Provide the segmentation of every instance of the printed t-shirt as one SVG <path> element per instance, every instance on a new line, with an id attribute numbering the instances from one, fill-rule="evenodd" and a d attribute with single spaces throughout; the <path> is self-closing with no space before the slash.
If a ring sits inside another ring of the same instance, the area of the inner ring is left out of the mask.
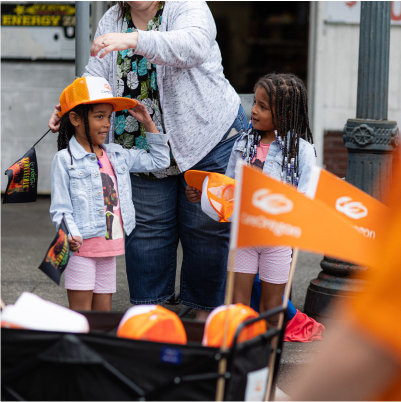
<path id="1" fill-rule="evenodd" d="M 122 221 L 117 183 L 114 171 L 105 151 L 99 159 L 103 167 L 99 168 L 102 180 L 107 232 L 105 237 L 96 237 L 83 240 L 83 244 L 77 253 L 77 256 L 86 257 L 106 257 L 122 255 L 125 253 L 125 249 L 123 231 Z"/>
<path id="2" fill-rule="evenodd" d="M 256 156 L 252 159 L 251 164 L 256 167 L 261 168 L 259 169 L 263 170 L 264 165 L 270 146 L 270 144 L 264 144 L 260 142 L 259 146 L 257 148 L 257 152 Z"/>

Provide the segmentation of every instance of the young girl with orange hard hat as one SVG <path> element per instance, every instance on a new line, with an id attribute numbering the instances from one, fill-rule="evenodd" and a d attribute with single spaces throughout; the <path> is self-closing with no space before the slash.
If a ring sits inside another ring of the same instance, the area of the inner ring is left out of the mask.
<path id="1" fill-rule="evenodd" d="M 58 227 L 64 215 L 70 232 L 68 239 L 70 250 L 75 253 L 70 259 L 65 271 L 65 286 L 67 290 L 70 308 L 78 310 L 97 310 L 110 311 L 112 294 L 116 292 L 116 256 L 125 254 L 124 239 L 124 232 L 129 235 L 135 227 L 135 210 L 132 202 L 130 172 L 149 172 L 167 168 L 170 164 L 170 154 L 167 135 L 160 134 L 145 106 L 133 99 L 113 97 L 109 84 L 103 77 L 83 77 L 77 79 L 64 90 L 60 98 L 61 110 L 59 114 L 61 118 L 58 140 L 58 151 L 54 158 L 51 170 L 51 201 L 50 214 L 54 224 Z M 131 116 L 143 124 L 146 130 L 146 138 L 149 144 L 149 152 L 134 148 L 128 150 L 117 144 L 104 144 L 109 132 L 112 111 L 128 110 Z"/>

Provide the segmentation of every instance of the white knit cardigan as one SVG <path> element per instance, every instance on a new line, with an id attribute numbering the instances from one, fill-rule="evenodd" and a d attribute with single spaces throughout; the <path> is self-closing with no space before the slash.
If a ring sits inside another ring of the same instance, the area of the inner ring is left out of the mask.
<path id="1" fill-rule="evenodd" d="M 159 31 L 139 31 L 138 45 L 134 52 L 143 56 L 156 65 L 157 78 L 166 132 L 170 133 L 170 146 L 180 171 L 188 170 L 208 154 L 218 143 L 236 118 L 240 102 L 239 96 L 224 76 L 220 50 L 216 41 L 216 28 L 213 17 L 206 3 L 195 1 L 166 1 Z M 117 52 L 111 52 L 102 59 L 91 56 L 84 76 L 101 76 L 108 80 L 112 87 L 113 93 L 116 94 L 116 76 Z M 95 38 L 106 33 L 121 32 L 122 19 L 118 18 L 120 10 L 117 5 L 108 10 L 99 23 Z M 114 141 L 113 123 L 108 141 Z"/>

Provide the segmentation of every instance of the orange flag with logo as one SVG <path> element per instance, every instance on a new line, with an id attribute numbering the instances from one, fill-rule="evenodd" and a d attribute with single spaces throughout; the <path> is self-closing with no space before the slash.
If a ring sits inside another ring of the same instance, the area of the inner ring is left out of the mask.
<path id="1" fill-rule="evenodd" d="M 346 217 L 329 207 L 318 199 L 312 200 L 299 192 L 294 188 L 269 177 L 258 171 L 239 162 L 235 198 L 235 206 L 230 243 L 230 248 L 258 246 L 290 246 L 317 253 L 323 253 L 334 258 L 338 258 L 364 266 L 380 267 L 379 242 L 372 237 L 361 236 Z"/>
<path id="2" fill-rule="evenodd" d="M 312 199 L 321 201 L 344 216 L 360 234 L 367 238 L 378 239 L 378 241 L 383 241 L 385 237 L 385 232 L 379 232 L 384 227 L 380 222 L 387 218 L 390 210 L 386 205 L 349 183 L 339 178 L 333 174 L 317 166 L 313 166 L 307 190 L 305 195 Z"/>

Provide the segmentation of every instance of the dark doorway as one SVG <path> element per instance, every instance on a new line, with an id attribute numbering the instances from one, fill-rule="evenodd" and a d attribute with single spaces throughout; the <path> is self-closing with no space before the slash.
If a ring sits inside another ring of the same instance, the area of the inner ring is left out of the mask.
<path id="1" fill-rule="evenodd" d="M 214 1 L 208 3 L 215 20 L 217 28 L 217 41 L 221 50 L 225 76 L 231 83 L 238 93 L 253 93 L 253 86 L 260 77 L 270 72 L 291 72 L 299 76 L 306 84 L 307 72 L 308 50 L 309 15 L 309 2 L 305 1 L 296 2 L 286 1 L 263 2 L 241 1 L 237 2 Z"/>

